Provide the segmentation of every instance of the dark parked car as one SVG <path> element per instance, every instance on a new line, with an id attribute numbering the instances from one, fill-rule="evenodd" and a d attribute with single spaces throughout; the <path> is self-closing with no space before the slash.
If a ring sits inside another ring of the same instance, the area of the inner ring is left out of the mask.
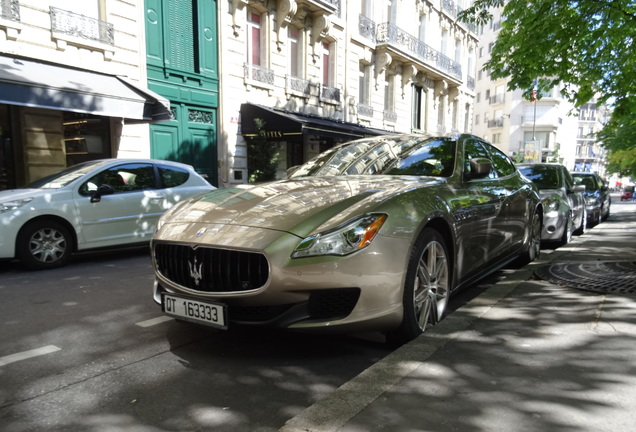
<path id="1" fill-rule="evenodd" d="M 553 163 L 538 163 L 534 164 L 521 164 L 517 165 L 520 172 L 534 183 L 538 188 L 544 204 L 544 216 L 542 236 L 543 241 L 565 244 L 571 240 L 572 234 L 583 234 L 586 228 L 587 220 L 583 195 L 584 186 L 575 184 L 571 174 L 564 165 Z"/>
<path id="2" fill-rule="evenodd" d="M 594 226 L 608 218 L 610 214 L 611 199 L 609 187 L 603 181 L 598 174 L 587 172 L 573 172 L 572 174 L 575 184 L 585 186 L 585 190 L 583 193 L 585 200 L 588 226 Z"/>
<path id="3" fill-rule="evenodd" d="M 409 134 L 374 137 L 343 144 L 326 151 L 293 172 L 290 179 L 252 186 L 221 189 L 179 204 L 162 217 L 151 246 L 156 277 L 153 296 L 165 313 L 177 319 L 223 329 L 236 325 L 271 326 L 295 330 L 330 332 L 384 331 L 396 343 L 410 340 L 443 317 L 451 293 L 515 259 L 528 263 L 540 254 L 542 207 L 537 188 L 519 173 L 507 155 L 475 136 L 436 137 Z"/>

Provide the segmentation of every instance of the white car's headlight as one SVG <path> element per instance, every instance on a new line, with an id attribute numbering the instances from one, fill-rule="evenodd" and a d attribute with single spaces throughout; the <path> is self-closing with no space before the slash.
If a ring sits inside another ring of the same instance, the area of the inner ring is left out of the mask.
<path id="1" fill-rule="evenodd" d="M 5 212 L 14 210 L 19 208 L 27 204 L 33 200 L 33 197 L 29 197 L 29 198 L 0 202 L 0 213 L 4 213 Z"/>
<path id="2" fill-rule="evenodd" d="M 365 248 L 370 244 L 388 217 L 386 214 L 370 214 L 357 218 L 334 230 L 314 235 L 306 238 L 300 242 L 290 257 L 297 258 L 326 255 L 335 255 L 344 256 Z"/>
<path id="3" fill-rule="evenodd" d="M 553 198 L 548 198 L 545 202 L 547 209 L 548 212 L 557 211 L 559 208 L 560 202 L 558 198 L 556 197 L 551 197 Z"/>

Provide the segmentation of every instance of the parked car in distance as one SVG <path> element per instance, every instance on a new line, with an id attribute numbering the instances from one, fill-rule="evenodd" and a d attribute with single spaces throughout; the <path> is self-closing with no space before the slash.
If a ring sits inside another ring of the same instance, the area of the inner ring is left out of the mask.
<path id="1" fill-rule="evenodd" d="M 571 172 L 572 176 L 576 185 L 585 185 L 584 197 L 587 215 L 587 221 L 589 227 L 594 226 L 601 222 L 606 220 L 610 216 L 611 197 L 609 188 L 598 174 L 589 172 Z"/>
<path id="2" fill-rule="evenodd" d="M 140 159 L 104 159 L 86 162 L 72 166 L 60 172 L 38 180 L 18 189 L 0 191 L 0 224 L 2 231 L 0 238 L 0 259 L 18 258 L 25 267 L 33 269 L 46 269 L 64 265 L 73 252 L 98 248 L 149 243 L 159 218 L 164 212 L 180 201 L 216 188 L 187 165 L 169 161 Z"/>
<path id="3" fill-rule="evenodd" d="M 634 188 L 633 184 L 629 186 L 626 186 L 623 190 L 621 197 L 621 201 L 629 200 L 633 200 Z"/>
<path id="4" fill-rule="evenodd" d="M 266 326 L 314 332 L 383 331 L 394 344 L 410 340 L 443 318 L 451 293 L 513 260 L 532 262 L 540 253 L 542 206 L 537 188 L 519 173 L 506 154 L 475 136 L 435 137 L 426 135 L 400 134 L 362 139 L 336 146 L 297 168 L 288 179 L 259 185 L 220 189 L 180 203 L 162 217 L 150 247 L 155 271 L 154 299 L 169 317 L 222 329 L 237 325 Z"/>
<path id="5" fill-rule="evenodd" d="M 544 218 L 541 239 L 546 242 L 556 242 L 561 245 L 571 242 L 572 234 L 583 234 L 586 228 L 587 220 L 583 195 L 584 185 L 575 185 L 572 176 L 565 166 L 555 163 L 531 163 L 516 165 L 520 172 L 537 186 L 544 204 Z"/>

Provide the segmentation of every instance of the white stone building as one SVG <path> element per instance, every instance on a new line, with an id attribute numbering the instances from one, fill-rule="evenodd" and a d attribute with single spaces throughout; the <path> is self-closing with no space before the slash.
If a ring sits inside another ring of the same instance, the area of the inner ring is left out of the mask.
<path id="1" fill-rule="evenodd" d="M 77 162 L 104 157 L 148 156 L 148 122 L 170 116 L 166 101 L 146 89 L 145 48 L 142 2 L 134 0 L 0 0 L 0 189 L 19 186 Z"/>
<path id="2" fill-rule="evenodd" d="M 224 184 L 244 183 L 248 181 L 247 164 L 248 140 L 258 139 L 266 145 L 276 146 L 280 155 L 279 178 L 286 169 L 309 159 L 320 151 L 346 140 L 380 133 L 423 131 L 435 134 L 470 131 L 472 124 L 476 38 L 467 26 L 455 20 L 460 4 L 448 0 L 382 1 L 365 0 L 353 2 L 333 0 L 282 0 L 275 2 L 234 0 L 220 3 L 219 24 L 220 81 L 219 164 Z"/>

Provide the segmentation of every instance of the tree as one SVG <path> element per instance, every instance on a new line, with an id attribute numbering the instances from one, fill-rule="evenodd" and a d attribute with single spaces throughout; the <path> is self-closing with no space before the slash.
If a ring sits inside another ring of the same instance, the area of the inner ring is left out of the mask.
<path id="1" fill-rule="evenodd" d="M 599 136 L 610 155 L 609 172 L 636 174 L 636 49 L 634 41 L 636 34 L 636 2 L 632 0 L 475 0 L 472 6 L 458 15 L 460 20 L 483 25 L 492 18 L 491 9 L 503 7 L 502 26 L 492 50 L 490 59 L 484 65 L 494 79 L 508 78 L 508 90 L 522 89 L 529 100 L 536 85 L 539 94 L 560 85 L 562 95 L 578 107 L 598 96 L 598 104 L 609 103 L 612 107 L 612 118 Z"/>
<path id="2" fill-rule="evenodd" d="M 465 21 L 485 25 L 492 17 L 491 8 L 504 7 L 502 14 L 502 26 L 492 50 L 490 59 L 484 64 L 494 78 L 509 78 L 509 90 L 520 89 L 525 90 L 526 97 L 530 98 L 536 78 L 539 90 L 549 90 L 558 85 L 562 85 L 561 93 L 578 107 L 596 95 L 600 95 L 600 103 L 612 101 L 616 113 L 622 115 L 636 113 L 636 59 L 634 41 L 636 34 L 636 4 L 633 0 L 476 0 L 472 6 L 461 13 L 459 18 Z"/>

